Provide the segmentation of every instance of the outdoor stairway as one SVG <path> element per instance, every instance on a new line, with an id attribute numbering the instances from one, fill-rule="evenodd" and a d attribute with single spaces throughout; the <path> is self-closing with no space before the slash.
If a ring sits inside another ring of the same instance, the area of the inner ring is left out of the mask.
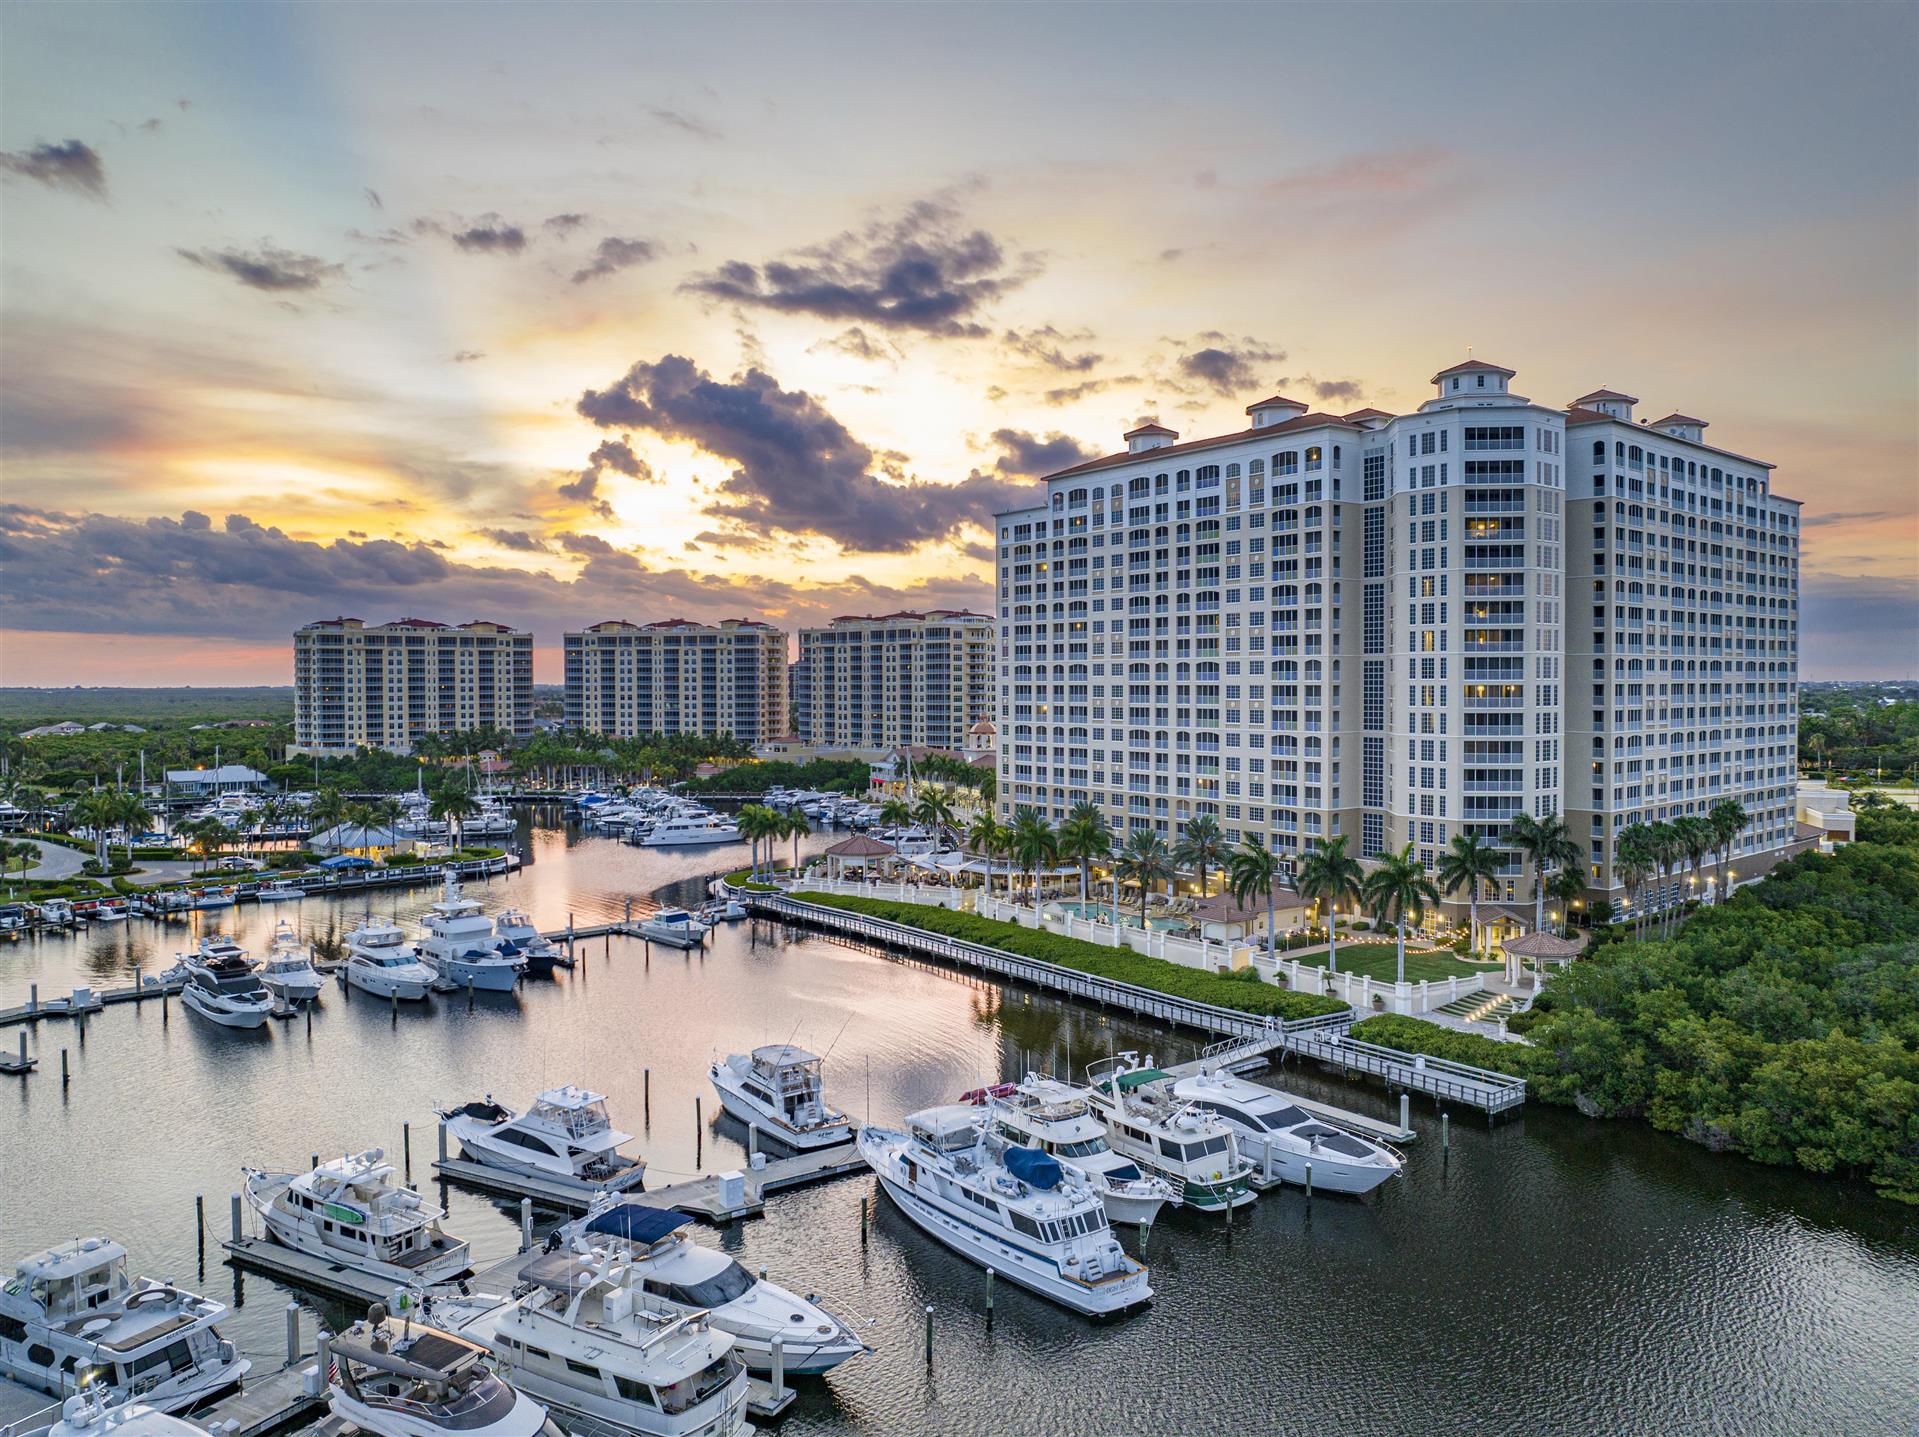
<path id="1" fill-rule="evenodd" d="M 1506 995 L 1477 992 L 1460 997 L 1433 1010 L 1467 1022 L 1495 1022 L 1512 1014 L 1518 1006 Z"/>

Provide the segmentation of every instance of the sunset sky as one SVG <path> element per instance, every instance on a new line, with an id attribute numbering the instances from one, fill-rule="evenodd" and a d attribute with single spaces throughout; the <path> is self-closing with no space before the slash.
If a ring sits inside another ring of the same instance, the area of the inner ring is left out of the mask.
<path id="1" fill-rule="evenodd" d="M 1415 407 L 1432 371 L 1472 353 L 1517 369 L 1516 390 L 1555 405 L 1604 384 L 1709 420 L 1715 443 L 1776 462 L 1775 489 L 1805 500 L 1803 677 L 1909 676 L 1919 670 L 1919 109 L 1912 6 L 700 6 L 0 5 L 0 684 L 290 683 L 290 630 L 318 616 L 492 618 L 536 631 L 541 681 L 557 681 L 559 633 L 606 618 L 762 616 L 788 626 L 850 612 L 991 601 L 984 518 L 1049 469 L 1111 449 L 1142 414 L 1194 436 L 1243 427 L 1243 405 L 1277 389 L 1329 409 Z"/>

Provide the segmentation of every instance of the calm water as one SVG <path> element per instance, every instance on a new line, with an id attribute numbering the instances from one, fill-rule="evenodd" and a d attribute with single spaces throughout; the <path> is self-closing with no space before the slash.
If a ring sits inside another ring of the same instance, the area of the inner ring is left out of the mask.
<path id="1" fill-rule="evenodd" d="M 1436 1117 L 1417 1109 L 1407 1177 L 1364 1202 L 1269 1194 L 1234 1223 L 1170 1216 L 1149 1240 L 1156 1304 L 1137 1318 L 1097 1328 L 1001 1284 L 994 1328 L 982 1320 L 983 1274 L 931 1242 L 882 1202 L 868 1244 L 857 1241 L 862 1177 L 774 1198 L 763 1220 L 698 1235 L 861 1322 L 877 1350 L 807 1388 L 780 1430 L 789 1433 L 1059 1434 L 1272 1432 L 1911 1433 L 1919 1426 L 1919 1216 L 1857 1191 L 1712 1155 L 1643 1130 L 1539 1110 L 1493 1131 L 1462 1118 L 1443 1161 Z M 400 1145 L 401 1121 L 413 1122 L 415 1179 L 426 1182 L 434 1149 L 432 1108 L 490 1092 L 518 1107 L 538 1088 L 574 1080 L 602 1090 L 660 1179 L 741 1165 L 743 1133 L 721 1120 L 703 1073 L 714 1054 L 790 1039 L 826 1053 L 829 1091 L 844 1107 L 882 1122 L 1039 1063 L 1061 1071 L 1122 1046 L 1188 1057 L 1190 1041 L 1104 1022 L 1050 1001 L 760 925 L 732 924 L 701 958 L 594 940 L 585 970 L 477 1004 L 438 999 L 399 1014 L 331 987 L 314 1019 L 244 1035 L 150 1005 L 109 1009 L 86 1028 L 44 1024 L 42 1073 L 0 1086 L 0 1255 L 10 1258 L 72 1235 L 108 1231 L 130 1247 L 136 1271 L 197 1283 L 192 1195 L 205 1193 L 213 1245 L 243 1164 L 303 1166 L 309 1153 Z M 524 835 L 537 860 L 513 879 L 476 889 L 492 908 L 512 902 L 552 927 L 618 915 L 628 895 L 694 896 L 699 876 L 744 862 L 743 850 L 663 855 L 543 827 Z M 307 901 L 0 948 L 0 1006 L 122 976 L 135 960 L 154 972 L 209 921 L 259 949 L 279 916 L 311 932 L 350 925 L 360 905 Z M 202 1289 L 241 1305 L 228 1330 L 268 1366 L 278 1366 L 287 1293 L 261 1277 L 239 1279 L 213 1259 Z M 517 1246 L 516 1208 L 451 1187 L 449 1224 L 488 1263 Z M 1385 1116 L 1385 1094 L 1287 1072 L 1287 1084 Z M 425 887 L 378 898 L 376 908 L 410 922 L 432 898 Z M 924 1305 L 936 1308 L 936 1361 L 923 1362 Z M 57 1077 L 59 1046 L 72 1049 L 73 1084 L 63 1096 Z M 651 1121 L 642 1110 L 642 1070 L 652 1068 Z M 705 1097 L 706 1132 L 696 1130 L 693 1097 Z"/>

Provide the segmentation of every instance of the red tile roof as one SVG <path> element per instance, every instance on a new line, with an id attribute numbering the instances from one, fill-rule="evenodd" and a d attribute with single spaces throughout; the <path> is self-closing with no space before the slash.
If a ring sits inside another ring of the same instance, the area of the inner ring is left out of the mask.
<path id="1" fill-rule="evenodd" d="M 1359 427 L 1338 416 L 1327 414 L 1309 413 L 1280 423 L 1247 429 L 1229 434 L 1164 446 L 1139 453 L 1121 452 L 1088 461 L 1044 476 L 1048 480 L 1122 465 L 1157 464 L 1169 456 L 1187 453 L 1255 438 L 1263 441 L 1274 436 L 1326 427 L 1335 427 L 1355 430 Z"/>
<path id="2" fill-rule="evenodd" d="M 1695 426 L 1703 428 L 1708 426 L 1708 422 L 1694 417 L 1686 416 L 1676 411 L 1662 418 L 1652 421 L 1653 427 L 1661 427 L 1673 424 L 1679 424 Z"/>
<path id="3" fill-rule="evenodd" d="M 1122 437 L 1129 439 L 1138 435 L 1160 433 L 1172 435 L 1176 435 L 1178 432 L 1155 422 L 1148 422 L 1126 432 Z"/>
<path id="4" fill-rule="evenodd" d="M 1390 412 L 1371 407 L 1367 407 L 1349 413 L 1343 416 L 1346 421 L 1353 422 L 1368 418 L 1389 418 L 1393 417 Z"/>
<path id="5" fill-rule="evenodd" d="M 1281 406 L 1295 408 L 1303 412 L 1309 409 L 1309 405 L 1280 396 L 1274 395 L 1246 407 L 1245 412 L 1251 414 L 1266 408 L 1277 407 Z"/>

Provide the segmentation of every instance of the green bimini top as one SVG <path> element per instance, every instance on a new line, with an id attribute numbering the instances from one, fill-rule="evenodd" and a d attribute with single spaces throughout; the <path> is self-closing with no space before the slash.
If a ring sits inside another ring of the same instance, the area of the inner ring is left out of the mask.
<path id="1" fill-rule="evenodd" d="M 1147 1084 L 1169 1079 L 1171 1074 L 1156 1068 L 1131 1071 L 1120 1075 L 1117 1081 L 1119 1088 L 1124 1091 L 1130 1091 Z"/>

